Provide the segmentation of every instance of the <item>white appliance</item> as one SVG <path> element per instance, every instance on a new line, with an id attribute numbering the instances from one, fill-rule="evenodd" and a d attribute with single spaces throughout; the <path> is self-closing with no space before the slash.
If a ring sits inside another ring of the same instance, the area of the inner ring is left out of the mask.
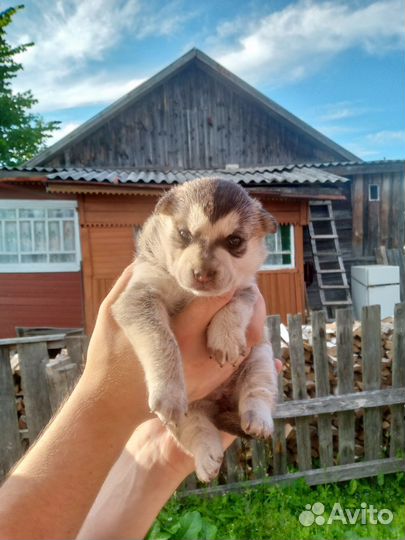
<path id="1" fill-rule="evenodd" d="M 395 304 L 400 302 L 400 275 L 398 266 L 378 265 L 370 265 L 368 266 L 353 266 L 351 269 L 351 276 L 352 296 L 355 319 L 361 320 L 362 306 L 381 304 L 381 319 L 394 315 L 394 308 Z"/>

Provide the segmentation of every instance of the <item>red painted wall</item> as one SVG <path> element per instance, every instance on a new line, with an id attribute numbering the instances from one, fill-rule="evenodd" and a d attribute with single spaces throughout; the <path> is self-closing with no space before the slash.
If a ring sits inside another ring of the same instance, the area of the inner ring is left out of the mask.
<path id="1" fill-rule="evenodd" d="M 82 299 L 82 283 L 81 272 L 73 272 L 61 273 L 4 274 L 0 274 L 0 338 L 16 337 L 15 326 L 25 327 L 83 327 L 84 321 Z"/>

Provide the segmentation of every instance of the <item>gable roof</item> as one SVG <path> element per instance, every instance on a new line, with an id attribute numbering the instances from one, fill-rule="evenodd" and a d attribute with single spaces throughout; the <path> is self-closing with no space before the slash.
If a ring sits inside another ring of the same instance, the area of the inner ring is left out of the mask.
<path id="1" fill-rule="evenodd" d="M 50 147 L 44 150 L 24 164 L 29 167 L 33 167 L 44 164 L 62 150 L 66 149 L 71 143 L 75 143 L 87 136 L 128 106 L 132 105 L 164 80 L 170 78 L 192 62 L 200 62 L 207 68 L 228 81 L 262 105 L 270 112 L 313 139 L 341 155 L 342 159 L 352 161 L 361 161 L 359 158 L 318 131 L 254 88 L 219 64 L 210 57 L 198 49 L 194 48 L 165 68 L 97 114 Z"/>

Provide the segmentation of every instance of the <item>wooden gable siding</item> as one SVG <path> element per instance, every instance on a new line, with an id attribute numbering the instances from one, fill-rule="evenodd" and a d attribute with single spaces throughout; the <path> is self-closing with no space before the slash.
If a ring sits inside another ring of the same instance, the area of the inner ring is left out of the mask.
<path id="1" fill-rule="evenodd" d="M 81 195 L 79 200 L 83 264 L 84 298 L 87 333 L 92 331 L 100 304 L 114 282 L 125 267 L 133 260 L 136 250 L 134 233 L 137 226 L 141 226 L 153 209 L 157 199 L 151 196 L 103 196 Z M 279 223 L 295 225 L 295 246 L 296 268 L 259 273 L 259 285 L 265 298 L 268 313 L 279 313 L 285 322 L 289 313 L 304 312 L 303 245 L 303 227 L 307 222 L 307 206 L 305 202 L 267 200 L 263 203 L 275 216 Z"/>
<path id="2" fill-rule="evenodd" d="M 281 119 L 240 89 L 196 61 L 189 65 L 151 91 L 91 134 L 72 144 L 44 164 L 55 166 L 121 167 L 186 169 L 221 168 L 230 163 L 245 167 L 284 163 L 317 162 L 341 159 L 341 155 L 311 138 L 307 134 Z"/>

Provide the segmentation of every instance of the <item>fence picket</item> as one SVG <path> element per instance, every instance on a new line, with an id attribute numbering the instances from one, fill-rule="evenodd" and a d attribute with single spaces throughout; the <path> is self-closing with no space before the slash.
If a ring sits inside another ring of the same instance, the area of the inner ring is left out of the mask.
<path id="1" fill-rule="evenodd" d="M 69 397 L 75 386 L 79 376 L 79 368 L 77 364 L 72 362 L 62 362 L 56 364 L 51 362 L 46 365 L 46 375 L 49 391 L 49 396 L 52 412 L 54 414 L 58 411 L 62 403 Z"/>
<path id="2" fill-rule="evenodd" d="M 226 472 L 226 476 L 227 482 L 237 482 L 242 480 L 244 476 L 243 471 L 240 465 L 239 458 L 241 447 L 241 442 L 240 438 L 237 438 L 228 449 L 225 454 Z"/>
<path id="3" fill-rule="evenodd" d="M 0 347 L 0 447 L 0 481 L 4 479 L 9 470 L 22 455 L 22 448 L 18 424 L 15 393 L 10 362 L 10 357 L 8 347 Z"/>
<path id="4" fill-rule="evenodd" d="M 378 390 L 381 386 L 381 359 L 382 355 L 381 334 L 381 308 L 377 305 L 363 307 L 362 312 L 362 354 L 364 390 Z M 374 460 L 381 457 L 382 443 L 382 411 L 380 407 L 364 409 L 364 451 L 366 460 Z"/>
<path id="5" fill-rule="evenodd" d="M 302 318 L 299 313 L 298 315 L 288 315 L 288 323 L 290 342 L 290 353 L 292 380 L 293 396 L 294 400 L 304 400 L 308 399 L 306 387 L 305 364 L 304 349 L 302 337 Z M 312 469 L 309 419 L 304 417 L 296 418 L 297 449 L 298 455 L 298 463 L 300 471 Z"/>
<path id="6" fill-rule="evenodd" d="M 281 420 L 274 420 L 274 431 L 272 437 L 273 467 L 273 474 L 285 474 L 287 471 L 287 454 L 285 432 L 285 421 Z M 276 315 L 267 317 L 267 326 L 270 340 L 272 344 L 273 352 L 275 358 L 280 358 L 281 354 L 280 331 L 280 323 L 281 319 L 279 315 Z M 278 376 L 278 397 L 277 402 L 280 403 L 284 400 L 283 381 L 283 373 L 281 372 Z"/>
<path id="7" fill-rule="evenodd" d="M 35 343 L 21 343 L 17 345 L 21 372 L 22 382 L 30 443 L 33 442 L 46 425 L 51 417 L 52 413 L 49 396 L 48 385 L 45 372 L 45 365 L 49 359 L 47 346 L 46 342 L 37 342 Z"/>
<path id="8" fill-rule="evenodd" d="M 313 345 L 313 351 L 316 391 L 316 397 L 325 397 L 330 395 L 330 389 L 328 367 L 328 358 L 326 340 L 326 328 L 325 315 L 323 311 L 316 311 L 311 314 Z M 333 444 L 331 418 L 331 414 L 322 414 L 318 416 L 318 433 L 320 462 L 322 467 L 328 467 L 333 465 Z"/>
<path id="9" fill-rule="evenodd" d="M 86 359 L 89 340 L 88 336 L 66 336 L 65 341 L 68 354 L 72 362 L 73 362 L 78 366 L 80 373 L 83 371 L 85 364 Z"/>
<path id="10" fill-rule="evenodd" d="M 266 442 L 259 440 L 251 439 L 249 442 L 252 452 L 253 478 L 257 479 L 265 477 L 267 472 L 267 461 Z"/>
<path id="11" fill-rule="evenodd" d="M 405 387 L 405 303 L 401 303 L 395 305 L 394 322 L 394 343 L 392 371 L 392 385 L 394 388 L 401 387 Z M 405 431 L 404 404 L 391 406 L 391 424 L 390 453 L 391 457 L 395 457 L 399 454 L 405 455 Z"/>
<path id="12" fill-rule="evenodd" d="M 337 360 L 338 382 L 338 394 L 352 393 L 354 388 L 353 359 L 353 322 L 352 307 L 336 310 L 337 326 Z M 354 412 L 344 412 L 338 413 L 339 439 L 338 443 L 339 463 L 343 465 L 354 462 L 355 436 L 355 417 Z"/>

